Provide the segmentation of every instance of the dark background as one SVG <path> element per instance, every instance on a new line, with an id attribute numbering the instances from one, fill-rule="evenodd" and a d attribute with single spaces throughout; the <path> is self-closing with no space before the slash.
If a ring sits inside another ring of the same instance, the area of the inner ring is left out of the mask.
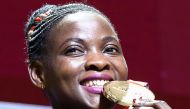
<path id="1" fill-rule="evenodd" d="M 111 20 L 120 36 L 123 48 L 129 69 L 129 78 L 131 79 L 149 82 L 151 89 L 155 92 L 157 99 L 161 99 L 166 101 L 175 109 L 190 108 L 190 77 L 190 35 L 190 0 L 87 0 L 82 1 L 94 6 L 105 13 Z M 24 48 L 25 46 L 23 31 L 25 22 L 32 11 L 46 3 L 55 4 L 62 4 L 69 1 L 61 0 L 0 0 L 0 61 L 0 101 L 20 102 L 27 103 L 48 105 L 48 101 L 40 89 L 36 88 L 30 81 L 27 70 L 27 66 L 24 61 L 26 57 Z"/>

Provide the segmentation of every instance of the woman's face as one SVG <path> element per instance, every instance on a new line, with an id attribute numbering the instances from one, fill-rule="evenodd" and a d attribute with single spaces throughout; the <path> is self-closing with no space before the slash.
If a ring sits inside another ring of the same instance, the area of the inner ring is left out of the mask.
<path id="1" fill-rule="evenodd" d="M 71 108 L 77 107 L 78 108 L 88 108 L 95 109 L 99 108 L 100 102 L 100 97 L 102 89 L 103 84 L 109 81 L 116 80 L 126 80 L 127 78 L 128 70 L 121 48 L 116 32 L 113 29 L 111 25 L 105 18 L 100 15 L 94 13 L 86 12 L 79 12 L 77 13 L 68 15 L 60 21 L 60 23 L 53 28 L 50 33 L 47 44 L 47 54 L 43 60 L 44 66 L 46 91 L 50 98 L 54 107 L 61 107 L 60 103 L 61 104 L 66 107 Z"/>

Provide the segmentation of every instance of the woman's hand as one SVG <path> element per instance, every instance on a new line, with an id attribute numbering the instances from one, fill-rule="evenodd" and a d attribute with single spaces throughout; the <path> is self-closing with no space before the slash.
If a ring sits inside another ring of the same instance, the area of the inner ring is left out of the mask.
<path id="1" fill-rule="evenodd" d="M 156 109 L 173 109 L 164 101 L 158 101 L 157 103 L 153 103 L 153 107 Z"/>
<path id="2" fill-rule="evenodd" d="M 164 101 L 159 100 L 155 100 L 152 102 L 143 103 L 143 107 L 142 104 L 138 105 L 138 104 L 133 107 L 129 107 L 129 109 L 173 109 Z"/>

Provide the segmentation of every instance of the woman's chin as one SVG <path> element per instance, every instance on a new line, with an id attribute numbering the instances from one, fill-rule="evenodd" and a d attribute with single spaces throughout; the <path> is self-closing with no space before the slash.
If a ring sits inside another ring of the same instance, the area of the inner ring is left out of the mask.
<path id="1" fill-rule="evenodd" d="M 78 94 L 81 96 L 79 97 L 83 100 L 80 100 L 81 104 L 83 101 L 84 105 L 85 105 L 90 109 L 108 109 L 112 108 L 115 104 L 103 96 L 103 86 L 91 86 L 80 84 L 76 87 L 78 87 L 78 92 L 79 90 Z"/>
<path id="2" fill-rule="evenodd" d="M 106 98 L 103 96 L 102 91 L 99 93 L 98 93 L 100 89 L 89 89 L 91 90 L 90 91 L 86 91 L 89 90 L 88 88 L 87 90 L 85 90 L 87 89 L 83 90 L 86 92 L 84 93 L 88 95 L 88 98 L 87 96 L 84 98 L 87 98 L 85 102 L 86 102 L 86 103 L 90 108 L 91 109 L 109 109 L 114 107 L 115 105 L 114 103 L 110 101 Z"/>

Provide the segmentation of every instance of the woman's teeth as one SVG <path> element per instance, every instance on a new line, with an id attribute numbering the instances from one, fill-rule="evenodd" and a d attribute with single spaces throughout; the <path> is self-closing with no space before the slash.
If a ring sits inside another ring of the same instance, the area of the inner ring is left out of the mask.
<path id="1" fill-rule="evenodd" d="M 110 81 L 108 80 L 91 80 L 84 83 L 84 85 L 88 87 L 101 87 L 106 83 Z"/>

